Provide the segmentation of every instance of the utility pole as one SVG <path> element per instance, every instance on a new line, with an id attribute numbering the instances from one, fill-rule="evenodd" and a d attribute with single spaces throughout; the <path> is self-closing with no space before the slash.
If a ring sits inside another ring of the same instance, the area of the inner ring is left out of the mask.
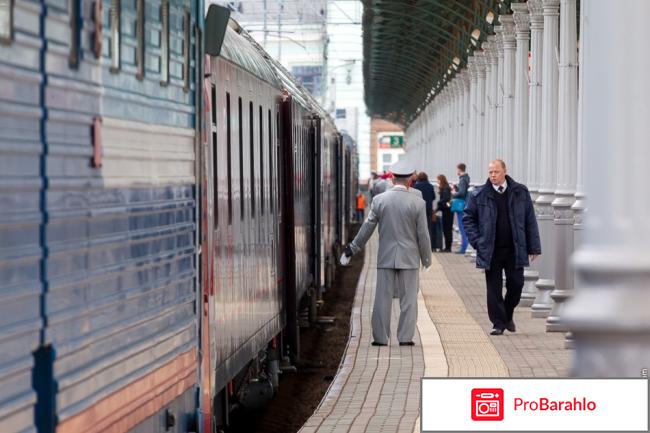
<path id="1" fill-rule="evenodd" d="M 282 63 L 281 58 L 281 49 L 282 29 L 281 18 L 284 7 L 283 0 L 279 0 L 278 7 L 277 25 L 278 29 L 278 58 L 277 58 L 280 63 Z"/>
<path id="2" fill-rule="evenodd" d="M 263 47 L 266 51 L 267 41 L 267 36 L 268 32 L 267 25 L 267 11 L 268 13 L 267 4 L 267 0 L 263 0 L 264 20 L 263 35 Z"/>

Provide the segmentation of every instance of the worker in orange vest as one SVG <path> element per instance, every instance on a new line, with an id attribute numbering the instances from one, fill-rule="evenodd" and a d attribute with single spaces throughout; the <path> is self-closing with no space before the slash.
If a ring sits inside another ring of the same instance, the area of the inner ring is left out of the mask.
<path id="1" fill-rule="evenodd" d="M 357 194 L 356 199 L 356 217 L 357 221 L 363 221 L 364 219 L 365 205 L 365 198 L 363 194 L 362 194 L 360 190 Z"/>

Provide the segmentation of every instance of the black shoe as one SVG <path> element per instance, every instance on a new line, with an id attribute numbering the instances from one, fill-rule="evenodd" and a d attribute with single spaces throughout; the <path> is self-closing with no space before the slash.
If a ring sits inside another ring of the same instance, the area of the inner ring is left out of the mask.
<path id="1" fill-rule="evenodd" d="M 502 335 L 504 333 L 504 329 L 500 328 L 493 328 L 491 332 L 490 331 L 490 335 Z"/>
<path id="2" fill-rule="evenodd" d="M 413 346 L 416 344 L 412 341 L 407 341 L 409 342 L 399 342 L 399 345 L 402 346 Z"/>
<path id="3" fill-rule="evenodd" d="M 373 346 L 387 346 L 387 343 L 381 343 L 373 341 L 371 344 Z"/>
<path id="4" fill-rule="evenodd" d="M 506 329 L 510 332 L 516 332 L 516 328 L 515 324 L 513 320 L 510 320 L 506 325 Z"/>

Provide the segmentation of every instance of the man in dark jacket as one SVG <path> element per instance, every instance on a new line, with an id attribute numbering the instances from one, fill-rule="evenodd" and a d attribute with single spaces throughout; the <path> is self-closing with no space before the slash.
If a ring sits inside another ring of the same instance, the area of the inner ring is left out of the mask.
<path id="1" fill-rule="evenodd" d="M 519 302 L 524 282 L 524 268 L 541 253 L 540 239 L 533 204 L 526 186 L 516 182 L 506 174 L 506 164 L 501 160 L 494 160 L 489 165 L 489 179 L 484 185 L 468 194 L 468 200 L 462 219 L 469 242 L 477 251 L 476 263 L 478 268 L 485 269 L 487 288 L 487 302 L 489 318 L 493 325 L 492 335 L 502 335 L 505 329 L 515 333 L 516 329 L 512 313 Z M 504 301 L 502 274 L 504 268 L 506 275 L 506 293 Z"/>
<path id="2" fill-rule="evenodd" d="M 419 172 L 417 175 L 417 180 L 414 182 L 413 187 L 421 192 L 426 205 L 426 213 L 431 244 L 433 249 L 435 242 L 433 214 L 433 204 L 436 198 L 435 192 L 433 186 L 429 181 L 428 176 L 425 172 Z"/>

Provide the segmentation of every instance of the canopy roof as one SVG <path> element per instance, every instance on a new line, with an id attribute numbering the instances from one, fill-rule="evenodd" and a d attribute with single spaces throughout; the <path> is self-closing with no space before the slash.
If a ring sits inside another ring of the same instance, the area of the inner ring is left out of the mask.
<path id="1" fill-rule="evenodd" d="M 363 27 L 365 99 L 370 116 L 386 119 L 406 127 L 438 92 L 444 87 L 445 83 L 466 65 L 468 55 L 492 32 L 500 11 L 509 9 L 510 1 L 500 2 L 496 0 L 362 0 L 364 5 Z"/>

